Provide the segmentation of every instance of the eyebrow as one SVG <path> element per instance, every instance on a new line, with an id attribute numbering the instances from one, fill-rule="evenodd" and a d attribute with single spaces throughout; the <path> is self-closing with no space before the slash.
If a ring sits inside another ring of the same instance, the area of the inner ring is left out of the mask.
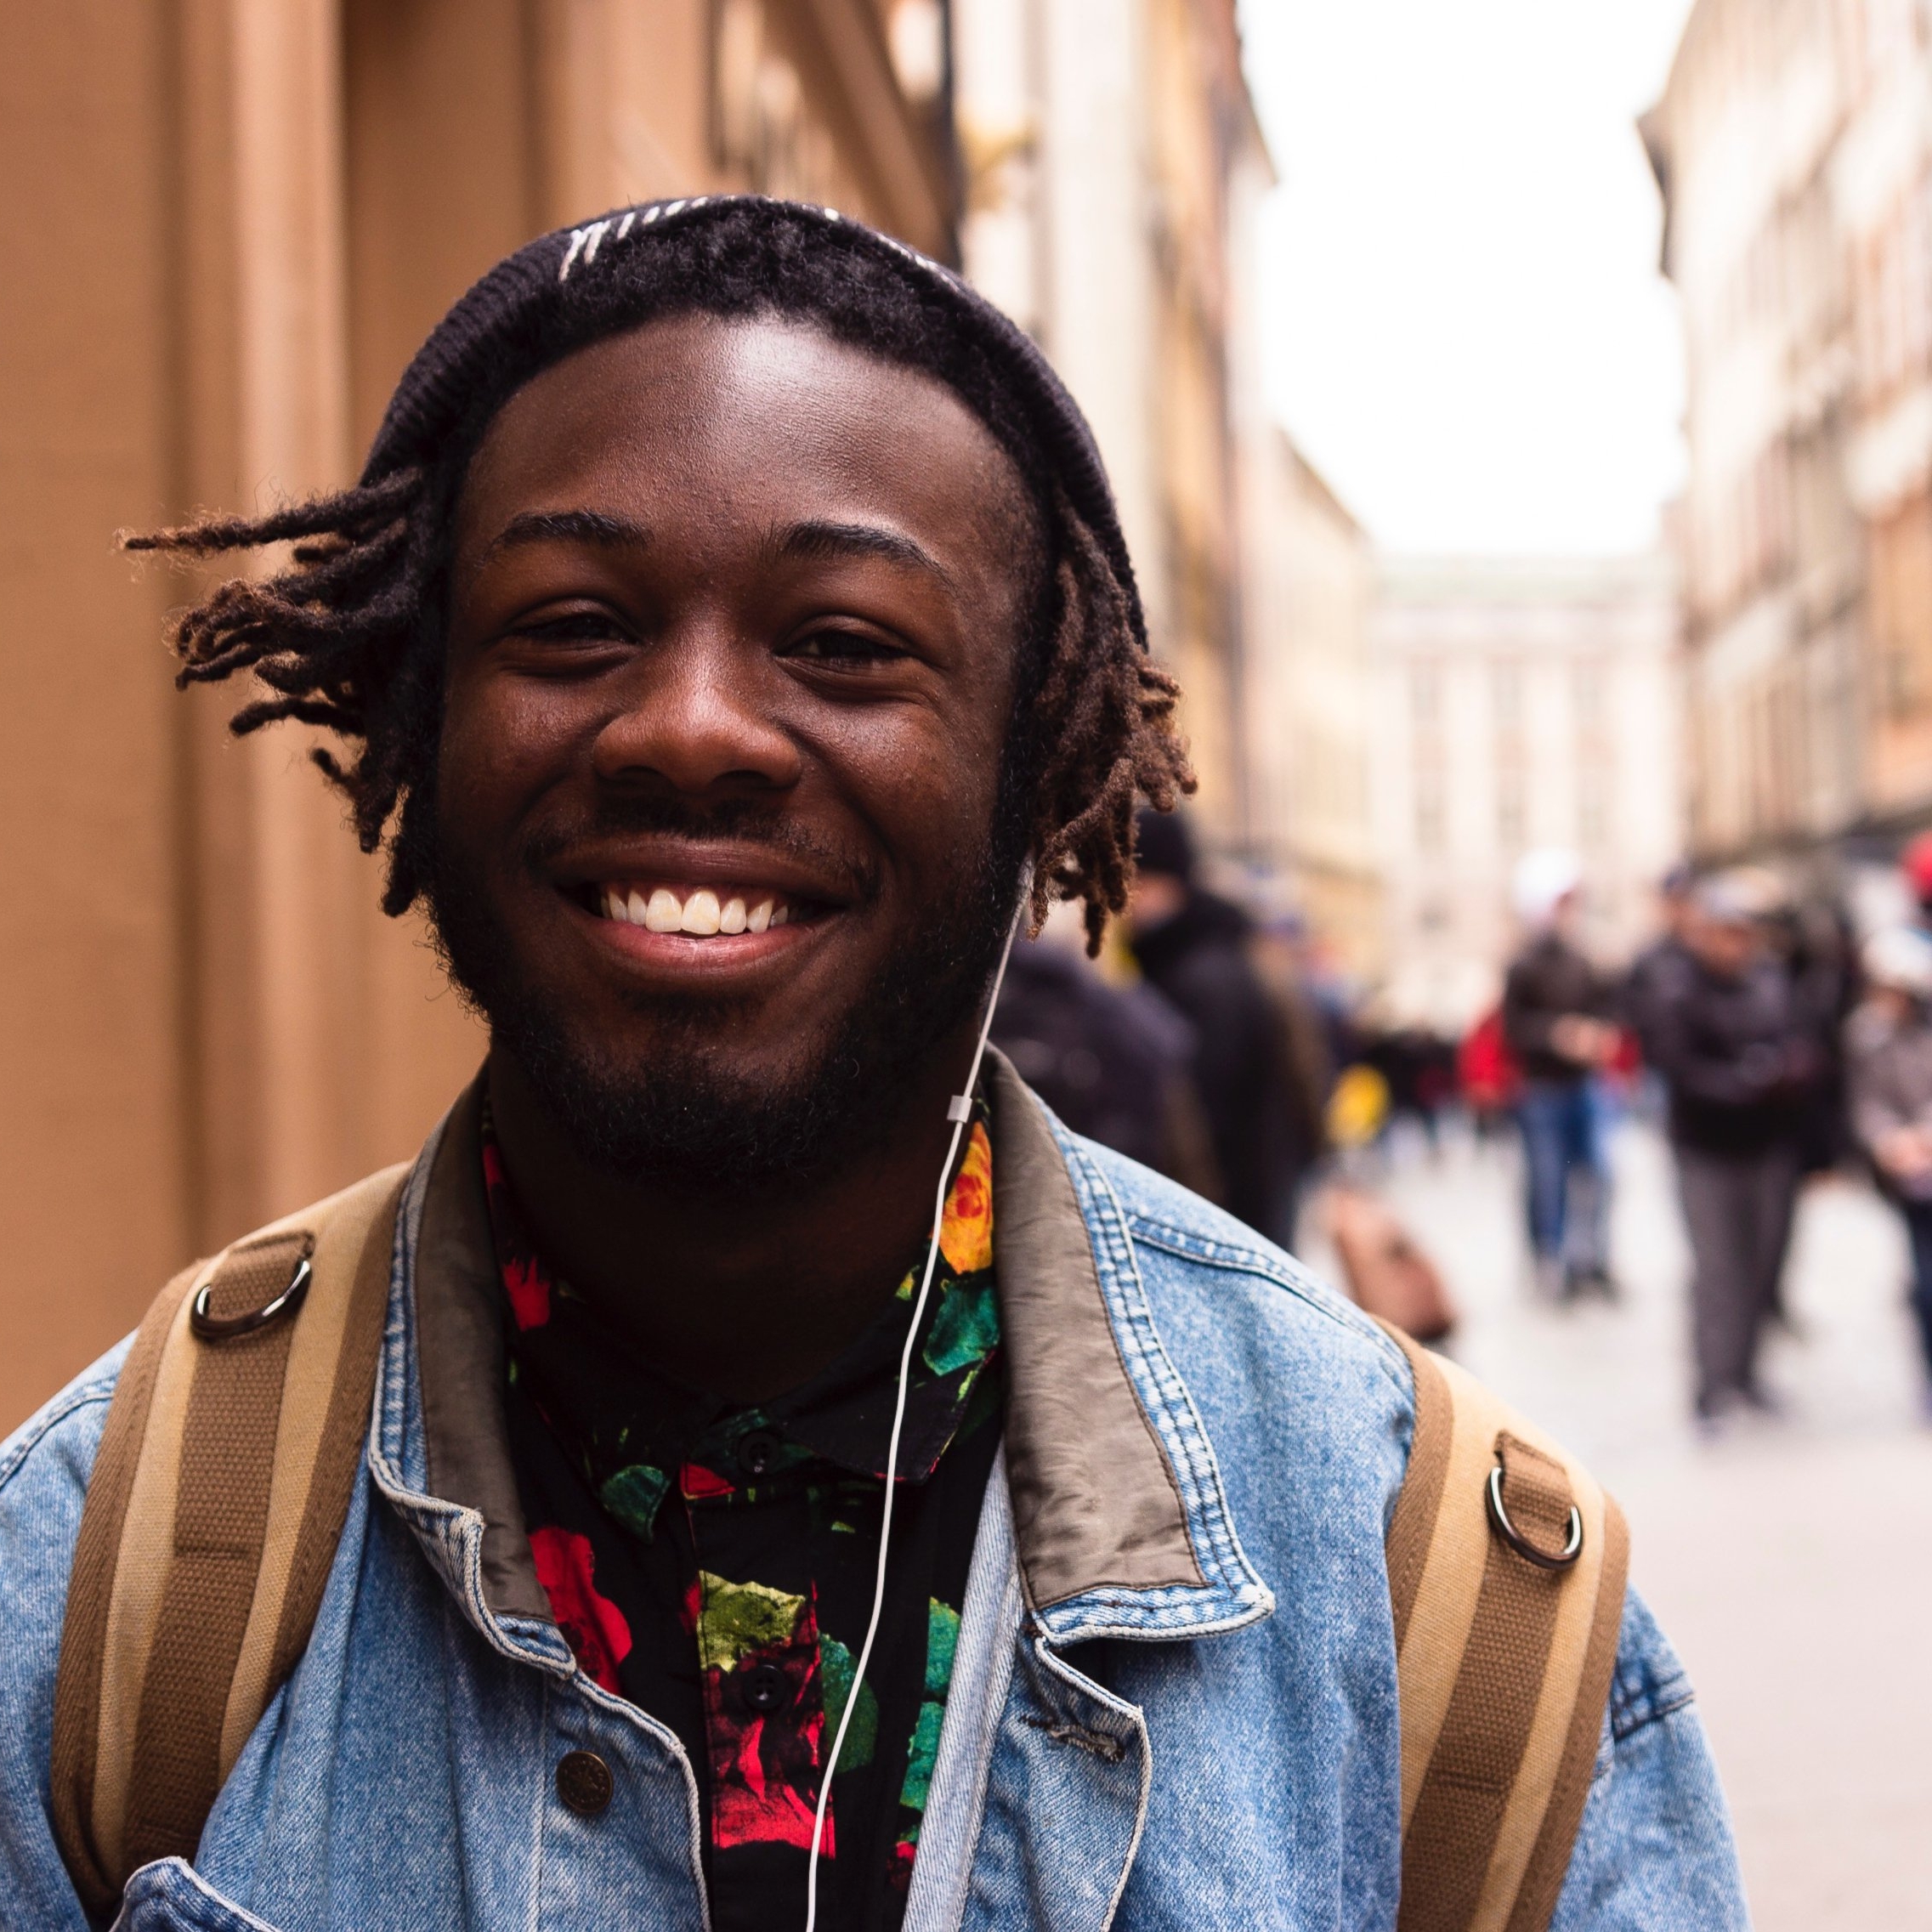
<path id="1" fill-rule="evenodd" d="M 954 574 L 913 538 L 887 525 L 815 519 L 795 524 L 775 534 L 772 548 L 781 558 L 813 561 L 834 561 L 850 557 L 871 557 L 921 570 L 950 585 Z"/>
<path id="2" fill-rule="evenodd" d="M 574 542 L 603 547 L 643 547 L 651 541 L 649 530 L 630 520 L 586 508 L 552 512 L 524 512 L 513 518 L 484 548 L 484 561 L 507 549 L 549 541 Z"/>

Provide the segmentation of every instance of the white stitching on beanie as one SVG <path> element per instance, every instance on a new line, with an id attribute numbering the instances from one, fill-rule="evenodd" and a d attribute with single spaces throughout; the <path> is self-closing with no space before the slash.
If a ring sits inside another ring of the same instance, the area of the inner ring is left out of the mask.
<path id="1" fill-rule="evenodd" d="M 620 218 L 607 218 L 572 230 L 558 269 L 558 281 L 566 281 L 580 263 L 586 268 L 594 263 L 607 233 L 614 229 L 616 241 L 625 240 L 635 224 L 639 229 L 688 210 L 694 211 L 725 197 L 705 195 L 660 203 L 641 209 L 634 207 L 625 211 Z M 875 231 L 875 238 L 915 268 L 944 280 L 956 280 L 943 265 L 894 237 Z M 802 212 L 814 213 L 833 224 L 844 221 L 838 210 L 827 205 L 815 208 L 802 204 Z"/>

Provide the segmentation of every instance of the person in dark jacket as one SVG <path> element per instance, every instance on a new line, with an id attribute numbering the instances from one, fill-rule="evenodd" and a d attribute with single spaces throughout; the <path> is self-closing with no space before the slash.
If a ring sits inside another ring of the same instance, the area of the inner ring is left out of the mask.
<path id="1" fill-rule="evenodd" d="M 1770 1406 L 1756 1377 L 1759 1340 L 1775 1300 L 1789 1242 L 1800 1170 L 1799 1136 L 1819 1068 L 1809 1022 L 1784 965 L 1767 949 L 1761 904 L 1745 881 L 1724 875 L 1701 885 L 1686 935 L 1686 956 L 1661 989 L 1656 1015 L 1655 1057 L 1669 1093 L 1669 1131 L 1693 1261 L 1692 1302 L 1697 1414 L 1710 1423 L 1739 1405 Z"/>
<path id="2" fill-rule="evenodd" d="M 1515 904 L 1527 936 L 1506 974 L 1502 1006 L 1503 1035 L 1523 1075 L 1518 1111 L 1524 1145 L 1528 1233 L 1539 1287 L 1572 1298 L 1586 1289 L 1613 1293 L 1607 1250 L 1609 1178 L 1593 1077 L 1614 1053 L 1618 1040 L 1606 982 L 1572 937 L 1581 875 L 1572 854 L 1553 850 L 1526 853 L 1515 877 Z"/>
<path id="3" fill-rule="evenodd" d="M 1117 1150 L 1214 1200 L 1224 1193 L 1193 1074 L 1194 1028 L 1164 996 L 1149 986 L 1108 984 L 1076 945 L 1057 943 L 1051 921 L 1047 934 L 1014 947 L 994 1016 L 991 1037 L 1025 1080 L 1073 1130 Z"/>
<path id="4" fill-rule="evenodd" d="M 1195 1036 L 1193 1073 L 1229 1211 L 1271 1238 L 1287 1244 L 1292 1234 L 1300 1188 L 1317 1153 L 1300 1130 L 1280 1016 L 1251 955 L 1253 923 L 1241 909 L 1196 882 L 1193 843 L 1186 825 L 1176 817 L 1142 812 L 1137 825 L 1136 874 L 1130 905 L 1130 945 L 1144 977 L 1192 1023 Z"/>
<path id="5" fill-rule="evenodd" d="M 1646 1062 L 1655 1065 L 1656 1020 L 1668 987 L 1681 974 L 1688 956 L 1684 936 L 1693 911 L 1696 875 L 1688 865 L 1674 865 L 1660 881 L 1657 892 L 1662 927 L 1657 937 L 1637 954 L 1627 970 L 1620 1002 L 1623 1021 L 1635 1035 Z"/>

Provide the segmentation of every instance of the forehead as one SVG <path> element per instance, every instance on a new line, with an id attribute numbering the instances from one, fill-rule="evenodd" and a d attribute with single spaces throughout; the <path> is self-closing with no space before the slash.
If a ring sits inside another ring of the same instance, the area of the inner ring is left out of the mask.
<path id="1" fill-rule="evenodd" d="M 728 319 L 688 314 L 649 324 L 591 344 L 539 374 L 514 394 L 495 417 L 468 468 L 457 509 L 458 549 L 537 502 L 587 494 L 694 500 L 720 521 L 784 516 L 843 506 L 881 511 L 1010 570 L 1035 519 L 1017 467 L 977 416 L 938 378 L 841 341 L 809 324 L 777 318 Z"/>

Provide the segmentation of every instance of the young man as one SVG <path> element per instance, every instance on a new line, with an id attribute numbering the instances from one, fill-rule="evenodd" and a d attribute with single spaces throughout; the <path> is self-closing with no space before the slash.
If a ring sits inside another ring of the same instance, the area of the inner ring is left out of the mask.
<path id="1" fill-rule="evenodd" d="M 490 1021 L 490 1057 L 401 1185 L 392 1242 L 373 1238 L 372 1402 L 349 1415 L 354 1482 L 332 1545 L 314 1499 L 245 1536 L 233 1502 L 290 1436 L 336 1427 L 327 1388 L 229 1453 L 253 1400 L 249 1349 L 305 1346 L 309 1252 L 248 1244 L 31 1423 L 0 1462 L 0 1887 L 9 1925 L 76 1928 L 120 1907 L 128 1928 L 717 1927 L 1393 1927 L 1404 1821 L 1388 1533 L 1436 1376 L 1244 1227 L 1148 1171 L 1064 1134 L 998 1059 L 968 1096 L 982 1016 L 1007 935 L 1054 894 L 1085 900 L 1091 932 L 1125 903 L 1134 796 L 1169 806 L 1187 778 L 1102 475 L 1079 416 L 1028 343 L 947 273 L 825 212 L 728 199 L 635 211 L 530 245 L 465 297 L 405 376 L 359 487 L 300 512 L 158 539 L 184 551 L 298 540 L 289 572 L 224 588 L 180 625 L 189 677 L 252 668 L 267 689 L 237 725 L 288 716 L 336 729 L 354 752 L 329 765 L 369 845 L 388 837 L 392 909 L 427 898 L 452 974 Z M 1555 1739 L 1581 1827 L 1515 1925 L 1730 1928 L 1744 1922 L 1722 1806 L 1681 1669 L 1638 1603 L 1600 1619 L 1609 1702 Z M 1549 1834 L 1513 1808 L 1518 1770 L 1439 1751 L 1408 1836 L 1436 1845 L 1439 1916 L 1414 1891 L 1403 1924 L 1473 1924 L 1489 1870 L 1513 1886 Z M 1488 1560 L 1523 1638 L 1558 1612 L 1562 1515 L 1533 1476 L 1511 1490 Z M 318 1570 L 312 1629 L 227 1588 L 267 1544 Z M 1538 1679 L 1508 1659 L 1436 1718 L 1443 1738 L 1490 1739 L 1489 1705 L 1540 1712 Z M 150 1334 L 200 1337 L 180 1458 L 146 1453 L 178 1397 Z M 123 1365 L 150 1417 L 132 1465 L 107 1415 Z M 133 1549 L 159 1510 L 174 1523 L 158 1608 Z M 235 1256 L 273 1255 L 236 1302 L 213 1295 Z M 119 1497 L 122 1559 L 99 1557 L 107 1498 Z"/>

